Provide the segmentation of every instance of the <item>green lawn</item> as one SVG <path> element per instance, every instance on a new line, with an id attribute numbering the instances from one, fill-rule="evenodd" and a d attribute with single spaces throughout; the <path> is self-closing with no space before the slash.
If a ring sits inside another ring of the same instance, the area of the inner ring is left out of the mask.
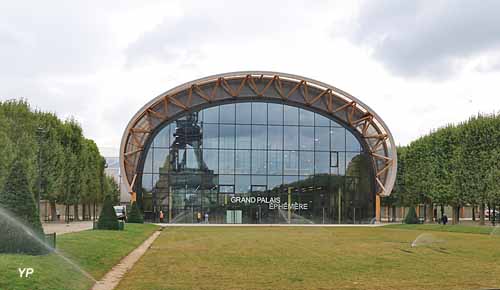
<path id="1" fill-rule="evenodd" d="M 241 289 L 475 289 L 500 287 L 500 237 L 481 234 L 443 232 L 406 226 L 409 228 L 313 227 L 174 227 L 165 229 L 150 249 L 118 285 L 119 290 L 202 289 L 232 290 Z M 414 248 L 410 246 L 411 242 L 422 233 L 436 242 Z"/>
<path id="2" fill-rule="evenodd" d="M 111 231 L 91 230 L 57 236 L 57 248 L 65 255 L 98 280 L 125 256 L 143 242 L 157 227 L 152 225 L 127 224 L 124 231 Z M 54 254 L 39 256 L 0 254 L 0 290 L 27 289 L 33 290 L 38 289 L 42 290 L 55 289 L 59 290 L 68 289 L 89 289 L 93 283 L 68 263 Z M 34 274 L 30 279 L 19 278 L 18 268 L 26 267 L 34 268 Z"/>
<path id="3" fill-rule="evenodd" d="M 450 232 L 465 233 L 486 234 L 490 235 L 493 231 L 493 234 L 500 235 L 500 227 L 485 226 L 463 225 L 451 225 L 429 224 L 412 225 L 410 224 L 393 224 L 385 226 L 385 228 L 400 229 L 408 229 L 426 231 L 435 231 Z"/>

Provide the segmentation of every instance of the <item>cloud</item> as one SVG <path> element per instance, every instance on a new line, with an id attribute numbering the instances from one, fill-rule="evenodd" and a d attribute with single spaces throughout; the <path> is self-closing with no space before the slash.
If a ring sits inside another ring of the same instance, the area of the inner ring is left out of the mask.
<path id="1" fill-rule="evenodd" d="M 500 47 L 500 18 L 497 14 L 500 10 L 500 1 L 489 0 L 479 1 L 452 0 L 432 1 L 404 1 L 385 0 L 381 1 L 370 1 L 364 2 L 359 11 L 356 28 L 351 35 L 351 41 L 368 46 L 372 52 L 373 57 L 379 61 L 393 74 L 409 77 L 421 77 L 433 79 L 441 79 L 450 77 L 459 72 L 467 62 L 473 59 L 482 53 L 494 51 Z"/>

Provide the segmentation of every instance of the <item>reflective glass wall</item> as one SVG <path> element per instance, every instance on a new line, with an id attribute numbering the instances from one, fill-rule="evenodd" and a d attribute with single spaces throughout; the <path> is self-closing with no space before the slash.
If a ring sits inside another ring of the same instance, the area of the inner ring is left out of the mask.
<path id="1" fill-rule="evenodd" d="M 154 138 L 147 152 L 140 180 L 142 186 L 138 191 L 138 198 L 147 219 L 158 220 L 160 210 L 164 216 L 164 222 L 179 223 L 209 222 L 214 223 L 369 223 L 375 217 L 373 179 L 370 161 L 356 137 L 338 123 L 323 116 L 307 110 L 278 103 L 247 102 L 216 106 L 186 115 L 164 127 Z"/>

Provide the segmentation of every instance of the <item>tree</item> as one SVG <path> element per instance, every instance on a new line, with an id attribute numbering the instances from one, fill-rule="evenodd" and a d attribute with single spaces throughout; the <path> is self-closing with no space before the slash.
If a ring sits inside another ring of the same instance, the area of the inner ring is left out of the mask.
<path id="1" fill-rule="evenodd" d="M 117 218 L 115 210 L 114 210 L 112 201 L 110 196 L 106 196 L 104 200 L 103 206 L 101 212 L 97 225 L 98 229 L 109 230 L 117 230 L 119 229 L 119 225 L 118 218 Z"/>
<path id="2" fill-rule="evenodd" d="M 15 218 L 29 230 L 27 232 L 17 224 L 3 217 L 0 221 L 0 252 L 13 252 L 33 254 L 43 254 L 48 252 L 41 242 L 44 242 L 44 234 L 34 197 L 30 189 L 24 162 L 16 160 L 6 181 L 4 188 L 0 194 L 0 205 L 4 208 L 10 211 Z"/>
<path id="3" fill-rule="evenodd" d="M 136 202 L 133 202 L 130 209 L 127 219 L 127 222 L 130 223 L 144 223 L 143 216 Z"/>

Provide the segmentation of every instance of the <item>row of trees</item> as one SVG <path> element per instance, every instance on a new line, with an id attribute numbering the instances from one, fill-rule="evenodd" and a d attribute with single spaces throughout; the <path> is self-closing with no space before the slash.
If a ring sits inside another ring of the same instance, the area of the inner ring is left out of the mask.
<path id="1" fill-rule="evenodd" d="M 25 100 L 11 100 L 0 102 L 0 188 L 4 188 L 14 163 L 19 162 L 24 167 L 27 177 L 28 187 L 36 199 L 41 192 L 40 198 L 49 201 L 51 219 L 57 219 L 56 203 L 66 205 L 66 216 L 68 216 L 70 206 L 74 206 L 74 215 L 77 219 L 79 215 L 78 205 L 82 205 L 82 215 L 84 219 L 90 219 L 92 209 L 102 202 L 107 193 L 116 201 L 119 195 L 118 186 L 113 179 L 104 174 L 105 160 L 100 154 L 96 144 L 91 140 L 84 137 L 80 126 L 73 118 L 62 122 L 55 114 L 32 109 Z"/>
<path id="2" fill-rule="evenodd" d="M 404 206 L 413 206 L 417 204 L 440 206 L 442 215 L 444 205 L 453 206 L 453 220 L 458 222 L 460 208 L 467 205 L 480 208 L 479 217 L 483 224 L 485 207 L 494 208 L 500 204 L 500 115 L 494 114 L 492 115 L 479 115 L 457 125 L 448 125 L 414 141 L 407 146 L 398 148 L 398 173 L 396 185 L 392 196 L 384 202 Z"/>

